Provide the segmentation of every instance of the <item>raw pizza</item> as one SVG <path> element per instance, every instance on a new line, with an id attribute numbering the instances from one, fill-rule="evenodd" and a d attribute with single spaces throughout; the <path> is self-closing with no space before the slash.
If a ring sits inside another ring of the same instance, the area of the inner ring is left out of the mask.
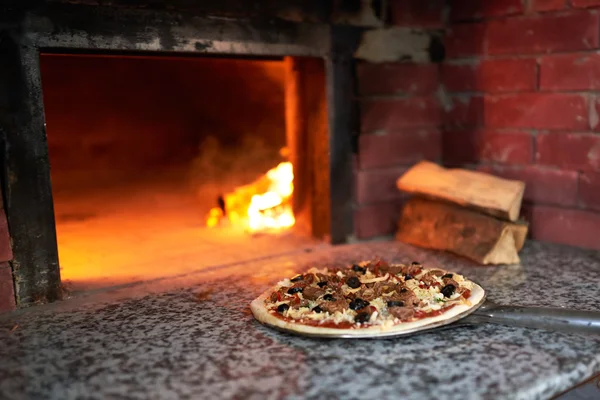
<path id="1" fill-rule="evenodd" d="M 390 264 L 380 260 L 368 261 L 342 268 L 311 269 L 305 273 L 281 281 L 252 302 L 251 309 L 255 317 L 262 323 L 285 330 L 300 333 L 327 336 L 384 336 L 414 331 L 446 324 L 468 314 L 483 302 L 485 296 L 482 288 L 459 274 L 439 269 L 426 269 L 419 263 L 405 264 Z"/>

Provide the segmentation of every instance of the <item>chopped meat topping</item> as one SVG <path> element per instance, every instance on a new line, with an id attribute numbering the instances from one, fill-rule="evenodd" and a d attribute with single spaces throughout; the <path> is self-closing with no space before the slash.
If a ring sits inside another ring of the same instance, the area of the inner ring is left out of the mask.
<path id="1" fill-rule="evenodd" d="M 428 271 L 428 274 L 435 276 L 440 277 L 444 276 L 446 273 L 445 271 L 437 269 L 433 269 Z"/>
<path id="2" fill-rule="evenodd" d="M 324 282 L 326 282 L 337 283 L 341 281 L 340 277 L 339 277 L 333 273 L 331 275 L 327 275 L 322 273 L 317 273 L 316 275 L 319 281 Z"/>
<path id="3" fill-rule="evenodd" d="M 316 300 L 320 297 L 324 295 L 325 295 L 326 291 L 317 287 L 312 287 L 312 286 L 304 289 L 303 293 L 303 297 L 310 300 Z"/>
<path id="4" fill-rule="evenodd" d="M 339 312 L 343 312 L 344 310 L 348 309 L 349 305 L 347 301 L 344 299 L 338 299 L 334 301 L 326 301 L 319 304 L 320 308 L 324 311 L 328 312 L 332 314 L 339 311 Z"/>
<path id="5" fill-rule="evenodd" d="M 310 302 L 306 299 L 301 299 L 297 304 L 298 307 L 308 307 L 310 306 Z"/>
<path id="6" fill-rule="evenodd" d="M 379 296 L 373 288 L 365 288 L 363 289 L 357 293 L 357 297 L 359 297 L 365 300 L 370 301 L 374 300 L 375 298 L 379 297 Z"/>
<path id="7" fill-rule="evenodd" d="M 406 269 L 404 272 L 405 274 L 413 276 L 417 275 L 422 272 L 422 268 L 420 264 L 416 264 L 418 265 L 413 265 L 406 267 Z"/>
<path id="8" fill-rule="evenodd" d="M 418 279 L 428 285 L 432 285 L 439 282 L 435 279 L 439 276 L 432 272 L 428 272 Z"/>
<path id="9" fill-rule="evenodd" d="M 390 315 L 391 314 L 395 317 L 403 321 L 411 319 L 414 316 L 415 312 L 414 308 L 408 307 L 393 307 L 389 308 L 389 310 Z"/>
<path id="10" fill-rule="evenodd" d="M 376 282 L 373 288 L 375 290 L 377 297 L 381 296 L 381 295 L 389 293 L 400 290 L 401 286 L 395 283 L 380 282 Z"/>
<path id="11" fill-rule="evenodd" d="M 394 301 L 402 301 L 405 305 L 410 306 L 416 306 L 418 305 L 420 301 L 413 291 L 409 290 L 405 290 L 407 291 L 394 292 L 389 298 L 389 300 Z"/>

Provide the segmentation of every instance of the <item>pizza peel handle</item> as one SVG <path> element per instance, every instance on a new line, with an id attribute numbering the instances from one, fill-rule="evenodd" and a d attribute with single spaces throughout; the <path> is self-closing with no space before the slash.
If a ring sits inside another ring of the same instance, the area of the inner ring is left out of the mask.
<path id="1" fill-rule="evenodd" d="M 467 318 L 475 323 L 479 323 L 483 322 L 504 325 L 531 328 L 540 328 L 558 331 L 600 334 L 600 312 L 582 311 L 558 308 L 527 307 L 498 305 L 487 301 Z"/>

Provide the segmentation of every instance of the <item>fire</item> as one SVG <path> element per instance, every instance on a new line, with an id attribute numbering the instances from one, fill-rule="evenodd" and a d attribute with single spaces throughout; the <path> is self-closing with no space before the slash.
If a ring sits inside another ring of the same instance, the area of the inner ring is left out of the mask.
<path id="1" fill-rule="evenodd" d="M 293 192 L 293 168 L 291 162 L 282 162 L 276 167 L 270 170 L 262 177 L 251 184 L 236 188 L 234 192 L 224 196 L 224 210 L 218 207 L 211 209 L 207 221 L 207 227 L 216 227 L 226 216 L 231 224 L 245 226 L 251 231 L 288 228 L 296 224 L 292 208 L 291 200 Z"/>

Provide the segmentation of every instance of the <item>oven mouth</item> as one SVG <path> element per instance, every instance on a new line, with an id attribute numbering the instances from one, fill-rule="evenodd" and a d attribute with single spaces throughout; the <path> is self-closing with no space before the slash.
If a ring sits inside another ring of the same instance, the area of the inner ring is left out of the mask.
<path id="1" fill-rule="evenodd" d="M 297 217 L 304 228 L 310 221 L 309 197 L 319 190 L 310 178 L 327 170 L 308 167 L 311 159 L 319 155 L 313 146 L 327 137 L 326 104 L 324 97 L 323 62 L 318 59 L 295 60 L 291 57 L 269 58 L 128 56 L 42 53 L 40 62 L 61 279 L 73 289 L 110 285 L 188 273 L 210 266 L 289 251 L 294 247 L 315 245 L 324 236 L 315 229 L 305 232 L 295 228 Z M 310 65 L 310 85 L 298 71 L 300 66 Z M 307 137 L 308 124 L 312 133 Z"/>
<path id="2" fill-rule="evenodd" d="M 4 202 L 12 244 L 13 258 L 11 262 L 18 306 L 62 298 L 60 241 L 62 228 L 89 223 L 106 214 L 101 211 L 83 207 L 65 207 L 61 195 L 73 201 L 71 194 L 82 189 L 67 182 L 80 180 L 86 185 L 90 179 L 80 168 L 65 167 L 72 175 L 61 183 L 59 163 L 67 163 L 68 157 L 62 158 L 55 145 L 56 133 L 51 107 L 45 98 L 48 85 L 43 75 L 44 58 L 120 60 L 152 59 L 162 61 L 171 58 L 193 62 L 210 59 L 225 62 L 232 59 L 247 63 L 280 62 L 286 59 L 298 82 L 292 90 L 288 84 L 284 89 L 285 103 L 293 91 L 304 99 L 296 102 L 294 113 L 287 108 L 281 111 L 285 120 L 285 143 L 277 149 L 292 149 L 288 155 L 261 169 L 261 176 L 284 162 L 291 162 L 294 170 L 294 194 L 289 202 L 295 217 L 294 233 L 306 238 L 336 244 L 345 242 L 352 237 L 353 205 L 352 187 L 353 139 L 357 119 L 353 113 L 353 56 L 361 29 L 334 29 L 326 24 L 281 22 L 273 23 L 192 17 L 175 11 L 139 10 L 127 9 L 118 15 L 103 7 L 72 6 L 62 5 L 26 12 L 19 30 L 1 43 L 3 68 L 8 72 L 14 123 L 6 125 L 5 156 Z M 226 199 L 233 189 L 209 196 L 210 207 L 230 212 Z M 96 155 L 108 152 L 109 144 L 100 140 L 90 146 Z M 204 229 L 208 216 L 199 210 L 192 220 Z M 114 183 L 109 173 L 93 178 Z M 288 246 L 298 246 L 297 242 L 289 240 Z M 295 113 L 296 124 L 288 123 Z M 223 228 L 214 227 L 211 235 Z M 306 132 L 318 132 L 307 138 Z M 74 15 L 82 19 L 75 24 Z M 171 32 L 170 40 L 165 36 L 167 31 Z M 269 237 L 261 232 L 256 237 Z M 99 201 L 106 207 L 111 203 Z M 122 172 L 120 165 L 113 168 Z"/>

